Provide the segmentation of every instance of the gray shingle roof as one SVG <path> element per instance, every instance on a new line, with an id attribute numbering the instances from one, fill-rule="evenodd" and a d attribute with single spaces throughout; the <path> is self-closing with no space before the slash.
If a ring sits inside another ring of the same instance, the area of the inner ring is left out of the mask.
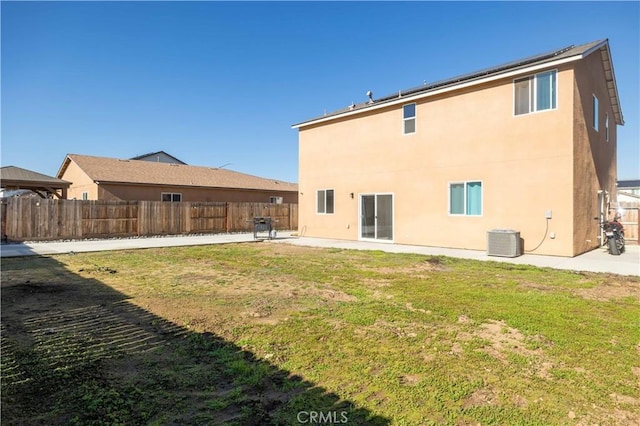
<path id="1" fill-rule="evenodd" d="M 58 187 L 69 187 L 70 182 L 29 170 L 14 166 L 5 166 L 0 168 L 0 179 L 3 183 L 7 182 L 27 184 L 31 184 L 46 185 Z"/>
<path id="2" fill-rule="evenodd" d="M 134 160 L 128 160 L 72 154 L 68 154 L 57 176 L 62 176 L 71 161 L 75 163 L 94 181 L 102 182 L 197 187 L 246 189 L 251 190 L 298 191 L 298 184 L 254 176 L 225 169 Z"/>
<path id="3" fill-rule="evenodd" d="M 177 163 L 186 165 L 188 163 L 186 163 L 171 155 L 161 150 L 162 151 L 158 151 L 145 154 L 133 157 L 131 160 L 140 160 L 149 157 L 155 156 L 159 154 L 162 154 L 168 157 L 173 159 Z"/>
<path id="4" fill-rule="evenodd" d="M 633 188 L 640 187 L 640 180 L 619 180 L 617 183 L 617 187 L 620 188 Z"/>

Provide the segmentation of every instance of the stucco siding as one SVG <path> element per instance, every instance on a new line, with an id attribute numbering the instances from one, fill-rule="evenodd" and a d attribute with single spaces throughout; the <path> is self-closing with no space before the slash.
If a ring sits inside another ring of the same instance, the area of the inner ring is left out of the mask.
<path id="1" fill-rule="evenodd" d="M 278 196 L 283 197 L 283 203 L 297 203 L 297 193 L 288 191 L 286 192 L 276 192 L 253 190 L 200 188 L 178 187 L 114 184 L 103 183 L 99 185 L 99 195 L 101 200 L 136 200 L 161 201 L 162 193 L 177 193 L 181 194 L 181 201 L 188 202 L 200 201 L 205 202 L 269 202 L 271 196 Z"/>
<path id="2" fill-rule="evenodd" d="M 70 161 L 63 174 L 58 178 L 71 182 L 67 195 L 67 199 L 74 199 L 83 200 L 83 193 L 87 192 L 87 200 L 98 200 L 98 190 L 97 186 L 93 181 L 77 164 L 72 161 Z"/>
<path id="3" fill-rule="evenodd" d="M 599 246 L 599 227 L 594 218 L 599 216 L 598 191 L 606 191 L 612 204 L 615 202 L 617 177 L 616 162 L 617 130 L 609 96 L 607 90 L 605 77 L 599 50 L 596 51 L 575 66 L 574 155 L 574 210 L 574 256 Z M 599 131 L 593 128 L 593 95 L 598 98 L 599 110 Z M 606 141 L 605 117 L 609 116 L 609 137 Z"/>
<path id="4" fill-rule="evenodd" d="M 392 193 L 394 197 L 394 242 L 482 250 L 486 249 L 486 231 L 496 228 L 510 228 L 520 231 L 527 251 L 544 241 L 535 253 L 573 256 L 573 71 L 567 64 L 558 70 L 558 109 L 517 116 L 513 112 L 513 79 L 504 79 L 485 85 L 422 99 L 417 103 L 416 134 L 402 135 L 402 106 L 396 106 L 352 117 L 299 128 L 300 231 L 302 235 L 357 240 L 359 236 L 359 195 L 367 193 Z M 480 216 L 449 216 L 449 182 L 482 181 L 483 210 Z M 316 193 L 318 189 L 335 189 L 335 214 L 316 214 Z M 545 239 L 547 209 L 553 211 Z"/>

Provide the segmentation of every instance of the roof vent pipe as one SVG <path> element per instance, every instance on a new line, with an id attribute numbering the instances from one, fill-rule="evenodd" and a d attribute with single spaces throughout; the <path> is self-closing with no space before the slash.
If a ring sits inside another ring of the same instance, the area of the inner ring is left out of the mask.
<path id="1" fill-rule="evenodd" d="M 373 95 L 372 91 L 368 90 L 370 91 L 367 91 L 366 95 L 369 99 L 368 103 L 371 104 L 374 102 L 372 97 Z"/>

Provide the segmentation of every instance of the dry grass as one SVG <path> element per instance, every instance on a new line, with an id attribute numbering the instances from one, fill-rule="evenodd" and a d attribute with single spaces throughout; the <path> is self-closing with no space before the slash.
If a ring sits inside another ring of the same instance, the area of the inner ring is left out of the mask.
<path id="1" fill-rule="evenodd" d="M 266 243 L 159 249 L 2 260 L 2 424 L 295 424 L 300 411 L 345 414 L 351 424 L 639 424 L 640 280 L 604 274 L 580 274 L 529 267 L 422 256 L 308 248 Z"/>

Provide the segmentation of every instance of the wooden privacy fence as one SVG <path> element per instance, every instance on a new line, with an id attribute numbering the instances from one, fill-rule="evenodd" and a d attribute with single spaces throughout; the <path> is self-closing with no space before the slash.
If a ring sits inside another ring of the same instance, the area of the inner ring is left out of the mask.
<path id="1" fill-rule="evenodd" d="M 636 203 L 620 202 L 619 201 L 617 210 L 621 213 L 621 222 L 624 228 L 625 241 L 632 244 L 639 244 L 640 217 L 639 212 L 640 207 Z"/>
<path id="2" fill-rule="evenodd" d="M 0 221 L 2 236 L 10 241 L 95 238 L 237 232 L 253 232 L 253 217 L 268 216 L 275 220 L 274 228 L 278 230 L 296 230 L 298 225 L 298 204 L 190 202 L 132 201 L 94 201 L 21 198 L 17 197 L 2 200 Z"/>

